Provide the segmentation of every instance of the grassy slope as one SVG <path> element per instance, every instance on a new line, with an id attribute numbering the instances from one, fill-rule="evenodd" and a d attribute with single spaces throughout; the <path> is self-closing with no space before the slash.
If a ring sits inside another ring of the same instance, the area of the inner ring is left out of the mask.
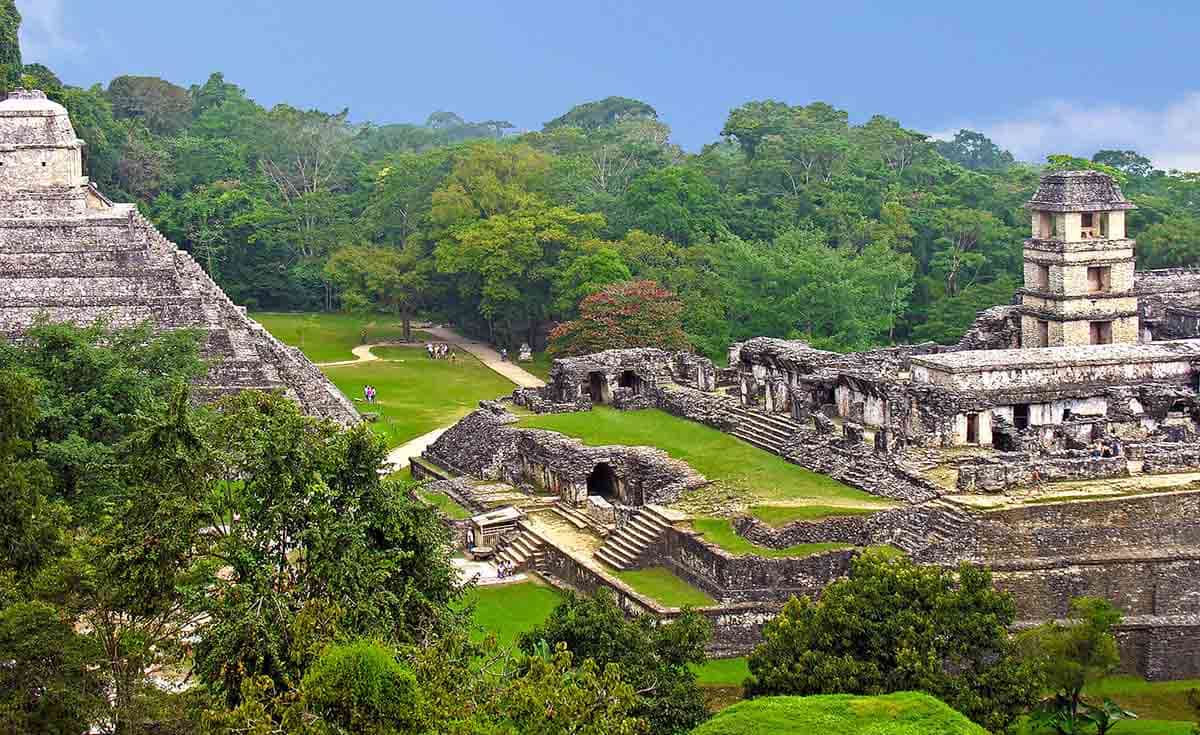
<path id="1" fill-rule="evenodd" d="M 475 603 L 475 621 L 482 630 L 475 633 L 476 637 L 481 638 L 491 631 L 496 634 L 498 644 L 506 646 L 515 643 L 517 636 L 543 622 L 562 599 L 561 593 L 551 587 L 533 582 L 524 582 L 515 584 L 480 587 L 471 593 Z"/>
<path id="2" fill-rule="evenodd" d="M 288 345 L 299 347 L 313 362 L 324 362 L 355 359 L 351 349 L 363 343 L 363 334 L 365 330 L 367 343 L 399 341 L 403 338 L 402 323 L 394 317 L 378 315 L 358 315 L 335 313 L 278 313 L 262 312 L 249 315 L 265 327 L 276 337 Z M 421 339 L 424 334 L 414 331 L 414 339 Z"/>
<path id="3" fill-rule="evenodd" d="M 903 692 L 879 697 L 857 697 L 846 695 L 803 697 L 768 697 L 740 703 L 726 709 L 693 731 L 694 735 L 793 735 L 861 735 L 865 733 L 872 735 L 987 735 L 985 730 L 936 699 L 920 693 Z"/>
<path id="4" fill-rule="evenodd" d="M 759 546 L 737 534 L 728 518 L 698 518 L 693 521 L 694 528 L 702 533 L 705 539 L 731 553 L 739 555 L 754 555 L 771 558 L 807 556 L 831 550 L 850 548 L 848 544 L 834 543 L 818 543 L 802 544 L 782 549 Z"/>
<path id="5" fill-rule="evenodd" d="M 422 347 L 381 347 L 374 350 L 383 360 L 363 364 L 324 368 L 325 372 L 340 390 L 353 400 L 362 398 L 364 385 L 371 384 L 377 388 L 377 402 L 369 405 L 357 400 L 355 404 L 361 411 L 380 413 L 380 419 L 372 426 L 387 438 L 388 446 L 393 447 L 440 427 L 447 426 L 476 408 L 479 400 L 494 398 L 511 392 L 515 385 L 464 352 L 456 362 L 428 359 Z"/>
<path id="6" fill-rule="evenodd" d="M 522 425 L 553 430 L 576 437 L 591 445 L 621 444 L 654 446 L 685 462 L 714 482 L 732 491 L 766 500 L 838 500 L 863 504 L 880 504 L 878 499 L 827 477 L 809 471 L 715 429 L 656 410 L 618 411 L 604 406 L 587 412 L 539 416 L 523 420 Z"/>
<path id="7" fill-rule="evenodd" d="M 872 514 L 876 510 L 862 508 L 843 508 L 821 505 L 793 506 L 759 505 L 751 508 L 750 512 L 752 516 L 773 527 L 780 527 L 792 522 L 800 520 L 819 520 L 832 517 Z"/>
<path id="8" fill-rule="evenodd" d="M 446 494 L 441 492 L 421 490 L 417 492 L 421 498 L 435 507 L 444 515 L 449 518 L 456 520 L 462 520 L 470 517 L 470 513 L 462 506 Z"/>
<path id="9" fill-rule="evenodd" d="M 662 604 L 671 607 L 680 607 L 686 605 L 699 607 L 715 604 L 715 600 L 702 590 L 694 587 L 664 567 L 651 567 L 644 569 L 614 572 L 614 576 L 639 592 L 658 601 Z"/>

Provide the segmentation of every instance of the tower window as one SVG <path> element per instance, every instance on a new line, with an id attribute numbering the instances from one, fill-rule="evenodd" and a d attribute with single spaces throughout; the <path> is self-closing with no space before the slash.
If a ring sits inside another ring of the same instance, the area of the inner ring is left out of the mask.
<path id="1" fill-rule="evenodd" d="M 1035 264 L 1034 283 L 1034 287 L 1043 291 L 1048 290 L 1050 285 L 1049 270 L 1049 266 L 1042 264 Z"/>
<path id="2" fill-rule="evenodd" d="M 1102 212 L 1097 216 L 1099 238 L 1107 238 L 1109 235 L 1109 212 Z"/>
<path id="3" fill-rule="evenodd" d="M 1045 320 L 1037 320 L 1038 341 L 1037 346 L 1040 347 L 1049 347 L 1049 323 Z"/>
<path id="4" fill-rule="evenodd" d="M 1092 212 L 1081 213 L 1081 237 L 1085 239 L 1090 239 L 1098 237 L 1098 230 L 1095 223 L 1097 219 Z"/>
<path id="5" fill-rule="evenodd" d="M 1111 290 L 1111 266 L 1102 266 L 1100 267 L 1088 267 L 1087 272 L 1087 276 L 1088 292 L 1095 293 L 1107 292 Z"/>
<path id="6" fill-rule="evenodd" d="M 1112 343 L 1112 322 L 1090 322 L 1090 341 L 1092 345 L 1107 345 Z"/>
<path id="7" fill-rule="evenodd" d="M 1046 239 L 1051 237 L 1053 233 L 1053 215 L 1049 212 L 1038 212 L 1038 230 L 1034 235 L 1039 238 Z"/>

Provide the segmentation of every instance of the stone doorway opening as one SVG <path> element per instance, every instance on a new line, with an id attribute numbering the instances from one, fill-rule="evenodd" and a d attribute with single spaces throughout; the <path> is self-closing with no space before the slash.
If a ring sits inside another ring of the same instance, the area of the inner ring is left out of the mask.
<path id="1" fill-rule="evenodd" d="M 617 475 L 609 463 L 601 462 L 594 467 L 587 479 L 587 492 L 589 496 L 599 496 L 611 501 L 618 500 L 618 490 Z"/>
<path id="2" fill-rule="evenodd" d="M 966 418 L 966 444 L 979 444 L 979 414 L 968 414 Z"/>
<path id="3" fill-rule="evenodd" d="M 618 387 L 631 389 L 635 395 L 641 394 L 641 380 L 633 370 L 625 370 L 618 376 Z"/>
<path id="4" fill-rule="evenodd" d="M 591 372 L 589 375 L 589 381 L 588 385 L 589 395 L 593 403 L 599 404 L 604 402 L 605 385 L 606 381 L 603 373 L 597 372 Z"/>

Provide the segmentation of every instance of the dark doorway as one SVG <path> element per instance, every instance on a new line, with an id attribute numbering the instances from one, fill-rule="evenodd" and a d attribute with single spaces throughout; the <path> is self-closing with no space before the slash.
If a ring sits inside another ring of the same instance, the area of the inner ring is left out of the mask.
<path id="1" fill-rule="evenodd" d="M 587 478 L 587 487 L 588 495 L 595 495 L 603 497 L 609 500 L 615 500 L 617 496 L 617 476 L 609 463 L 601 462 L 594 468 Z"/>
<path id="2" fill-rule="evenodd" d="M 1030 408 L 1029 404 L 1018 404 L 1013 406 L 1013 421 L 1014 427 L 1018 430 L 1025 430 L 1029 425 Z"/>
<path id="3" fill-rule="evenodd" d="M 598 404 L 604 402 L 604 390 L 606 381 L 604 375 L 599 372 L 593 372 L 589 374 L 589 392 L 592 402 Z"/>
<path id="4" fill-rule="evenodd" d="M 966 418 L 966 442 L 969 444 L 979 444 L 979 433 L 978 429 L 979 419 L 979 414 L 968 414 Z"/>
<path id="5" fill-rule="evenodd" d="M 618 387 L 632 389 L 635 395 L 640 393 L 640 380 L 633 370 L 625 370 L 618 377 Z"/>

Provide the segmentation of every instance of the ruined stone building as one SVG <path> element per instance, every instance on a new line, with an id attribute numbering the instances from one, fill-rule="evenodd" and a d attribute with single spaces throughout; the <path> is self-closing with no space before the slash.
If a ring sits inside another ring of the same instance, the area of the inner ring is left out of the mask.
<path id="1" fill-rule="evenodd" d="M 160 329 L 194 328 L 204 334 L 203 356 L 211 362 L 207 375 L 196 385 L 198 395 L 208 398 L 245 389 L 282 390 L 311 414 L 348 424 L 360 421 L 354 407 L 298 350 L 283 345 L 230 300 L 189 255 L 164 239 L 133 205 L 112 203 L 82 175 L 83 142 L 77 138 L 65 109 L 38 91 L 17 90 L 0 104 L 0 337 L 17 340 L 38 318 L 87 325 L 101 318 L 114 326 L 130 326 L 148 321 Z"/>
<path id="2" fill-rule="evenodd" d="M 1125 212 L 1132 208 L 1114 181 L 1096 172 L 1049 173 L 1029 202 L 1031 234 L 1024 247 L 1025 282 L 1014 303 L 985 310 L 957 345 L 903 345 L 844 355 L 815 349 L 801 341 L 759 337 L 731 346 L 727 369 L 692 354 L 628 348 L 555 361 L 547 387 L 514 391 L 511 402 L 534 413 L 586 411 L 602 404 L 618 409 L 654 408 L 719 429 L 784 459 L 891 502 L 885 511 L 798 521 L 774 528 L 737 509 L 724 516 L 746 542 L 778 550 L 813 543 L 896 547 L 920 563 L 947 565 L 968 561 L 990 569 L 997 586 L 1014 593 L 1020 627 L 1066 615 L 1073 597 L 1092 594 L 1114 601 L 1127 615 L 1118 635 L 1126 670 L 1156 679 L 1200 676 L 1200 338 L 1200 270 L 1135 271 L 1135 242 L 1125 236 Z M 845 548 L 798 557 L 730 553 L 690 527 L 686 503 L 708 480 L 653 447 L 594 447 L 549 431 L 521 427 L 519 418 L 499 403 L 489 403 L 441 436 L 418 465 L 420 473 L 441 477 L 444 490 L 474 511 L 515 502 L 525 514 L 499 553 L 520 567 L 536 569 L 553 582 L 581 589 L 610 588 L 627 611 L 667 618 L 678 614 L 624 584 L 614 571 L 660 565 L 710 595 L 717 603 L 701 609 L 714 625 L 713 653 L 745 652 L 758 640 L 759 628 L 791 594 L 815 595 L 845 571 L 857 551 Z M 580 531 L 564 537 L 544 515 L 551 510 Z"/>

